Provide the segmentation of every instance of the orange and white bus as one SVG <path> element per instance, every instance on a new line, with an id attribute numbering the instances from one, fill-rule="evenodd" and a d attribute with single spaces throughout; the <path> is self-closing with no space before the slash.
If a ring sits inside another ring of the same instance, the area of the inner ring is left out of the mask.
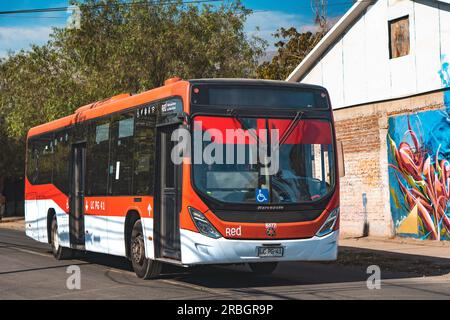
<path id="1" fill-rule="evenodd" d="M 336 260 L 339 228 L 339 183 L 337 150 L 331 105 L 327 92 L 322 87 L 277 81 L 222 79 L 184 80 L 173 78 L 166 81 L 164 86 L 136 95 L 124 94 L 81 107 L 74 114 L 30 129 L 27 139 L 25 202 L 26 236 L 51 245 L 54 256 L 58 259 L 69 259 L 76 250 L 96 252 L 126 257 L 130 260 L 137 275 L 143 279 L 159 275 L 163 263 L 190 266 L 205 264 L 248 264 L 255 273 L 271 273 L 280 261 Z M 181 143 L 188 147 L 182 152 L 174 151 Z M 254 161 L 263 149 L 264 161 Z M 214 159 L 201 159 L 207 154 Z M 182 137 L 179 132 L 191 134 Z M 275 169 L 269 167 L 277 161 Z M 272 148 L 276 137 L 277 147 Z"/>

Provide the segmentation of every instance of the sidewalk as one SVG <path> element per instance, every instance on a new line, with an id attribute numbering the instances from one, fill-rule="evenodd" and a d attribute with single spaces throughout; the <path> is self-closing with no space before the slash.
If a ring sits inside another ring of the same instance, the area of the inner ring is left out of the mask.
<path id="1" fill-rule="evenodd" d="M 24 217 L 4 217 L 0 222 L 0 228 L 4 228 L 18 230 L 25 230 L 25 226 Z"/>
<path id="2" fill-rule="evenodd" d="M 434 258 L 449 259 L 450 262 L 450 241 L 444 241 L 420 240 L 409 238 L 395 238 L 391 239 L 387 238 L 369 237 L 345 237 L 339 240 L 339 245 L 341 246 L 364 249 L 371 250 L 382 251 L 397 254 L 417 256 Z"/>
<path id="3" fill-rule="evenodd" d="M 419 240 L 407 238 L 399 238 L 357 237 L 342 237 L 339 242 L 339 253 L 336 263 L 342 265 L 355 265 L 364 266 L 377 265 L 384 271 L 404 272 L 421 277 L 438 276 L 450 277 L 450 242 L 444 241 Z"/>

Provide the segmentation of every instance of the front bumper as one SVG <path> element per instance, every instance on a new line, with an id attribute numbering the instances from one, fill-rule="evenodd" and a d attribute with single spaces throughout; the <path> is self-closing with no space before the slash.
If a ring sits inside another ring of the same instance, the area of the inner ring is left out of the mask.
<path id="1" fill-rule="evenodd" d="M 336 260 L 339 234 L 339 231 L 335 231 L 323 237 L 314 237 L 306 239 L 282 240 L 234 240 L 222 238 L 214 239 L 204 236 L 198 233 L 186 230 L 181 230 L 181 248 L 182 264 L 187 265 L 210 264 L 225 264 L 236 263 L 259 262 L 288 261 L 327 261 Z M 283 257 L 273 258 L 261 258 L 257 256 L 257 246 L 279 244 L 285 248 Z"/>

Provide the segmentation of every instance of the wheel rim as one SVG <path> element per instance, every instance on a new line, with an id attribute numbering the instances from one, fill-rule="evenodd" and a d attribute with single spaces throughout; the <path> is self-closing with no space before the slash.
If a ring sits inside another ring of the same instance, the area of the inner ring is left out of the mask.
<path id="1" fill-rule="evenodd" d="M 55 250 L 55 253 L 59 248 L 59 239 L 57 230 L 57 226 L 56 225 L 53 229 L 52 234 L 52 243 Z"/>
<path id="2" fill-rule="evenodd" d="M 139 265 L 142 265 L 145 257 L 144 251 L 145 253 L 143 237 L 140 233 L 134 239 L 132 243 L 132 257 L 134 262 Z"/>

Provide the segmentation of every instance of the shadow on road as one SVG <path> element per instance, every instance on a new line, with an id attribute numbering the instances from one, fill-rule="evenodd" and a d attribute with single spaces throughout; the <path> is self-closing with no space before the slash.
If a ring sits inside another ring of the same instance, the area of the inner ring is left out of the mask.
<path id="1" fill-rule="evenodd" d="M 339 249 L 339 256 L 337 261 L 332 263 L 336 263 L 339 265 L 357 265 L 361 266 L 378 265 L 383 271 L 394 272 L 401 272 L 424 277 L 445 275 L 450 273 L 450 259 L 420 255 L 404 254 L 380 250 L 375 250 L 358 248 L 341 246 Z"/>
<path id="2" fill-rule="evenodd" d="M 51 255 L 49 245 L 40 243 L 25 237 L 22 233 L 15 231 L 0 230 L 0 264 L 3 268 L 0 272 L 0 277 L 20 272 L 20 276 L 27 277 L 27 271 L 40 271 L 28 276 L 40 280 L 39 272 L 51 268 L 50 276 L 59 269 L 72 265 L 85 265 L 87 275 L 93 279 L 102 280 L 101 275 L 105 276 L 109 288 L 111 280 L 117 284 L 116 288 L 135 289 L 143 294 L 149 290 L 168 290 L 177 297 L 183 297 L 188 292 L 197 298 L 208 297 L 233 299 L 263 297 L 286 299 L 303 296 L 321 298 L 342 294 L 341 297 L 354 297 L 349 293 L 365 291 L 368 277 L 367 268 L 371 265 L 378 265 L 381 270 L 381 278 L 385 280 L 392 279 L 414 279 L 405 283 L 390 281 L 396 292 L 393 299 L 403 292 L 416 292 L 417 288 L 416 283 L 422 282 L 421 277 L 448 275 L 450 271 L 450 259 L 435 258 L 417 255 L 392 253 L 387 251 L 365 249 L 341 246 L 338 260 L 333 262 L 292 262 L 280 263 L 276 271 L 271 276 L 258 276 L 250 272 L 248 266 L 202 266 L 190 268 L 183 268 L 166 265 L 161 276 L 155 281 L 142 281 L 135 276 L 127 259 L 119 257 L 93 253 L 78 253 L 73 260 L 55 261 Z M 421 290 L 429 294 L 448 297 L 440 288 L 448 286 L 448 277 L 433 280 L 437 285 L 436 290 L 430 289 L 427 283 Z"/>
<path id="3" fill-rule="evenodd" d="M 170 279 L 185 283 L 212 288 L 236 289 L 264 287 L 279 287 L 296 285 L 364 282 L 368 279 L 367 267 L 371 265 L 379 265 L 382 279 L 402 279 L 426 276 L 437 276 L 450 274 L 450 259 L 435 258 L 415 255 L 392 253 L 380 250 L 373 250 L 345 247 L 340 247 L 338 260 L 334 262 L 288 262 L 280 263 L 276 271 L 271 276 L 258 276 L 252 273 L 245 265 L 223 266 L 200 266 L 187 268 L 165 265 L 161 279 Z M 77 254 L 77 259 L 93 264 L 103 265 L 112 268 L 133 272 L 129 261 L 123 258 L 100 254 L 88 253 Z"/>

